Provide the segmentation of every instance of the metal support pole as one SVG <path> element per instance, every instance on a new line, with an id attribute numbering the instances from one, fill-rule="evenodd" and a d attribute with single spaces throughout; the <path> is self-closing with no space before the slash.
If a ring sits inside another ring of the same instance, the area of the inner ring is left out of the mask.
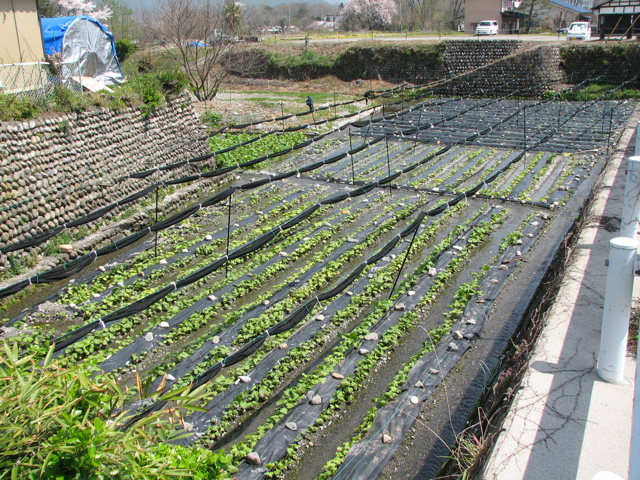
<path id="1" fill-rule="evenodd" d="M 638 244 L 636 240 L 620 237 L 610 240 L 609 263 L 606 286 L 602 326 L 597 372 L 599 377 L 610 383 L 618 384 L 622 382 L 623 378 L 633 288 L 634 276 L 634 266 Z"/>
<path id="2" fill-rule="evenodd" d="M 416 128 L 415 140 L 414 145 L 414 149 L 417 147 L 418 135 L 420 129 L 422 110 L 423 110 L 421 106 L 419 114 L 418 124 Z"/>
<path id="3" fill-rule="evenodd" d="M 387 164 L 388 168 L 388 173 L 389 177 L 391 175 L 390 168 L 389 147 L 388 142 L 388 135 L 385 135 L 386 147 Z M 390 197 L 392 196 L 392 191 L 391 184 L 389 187 Z"/>
<path id="4" fill-rule="evenodd" d="M 632 427 L 632 434 L 630 451 L 629 472 L 628 480 L 640 480 L 640 368 L 638 368 L 638 362 L 636 362 L 636 371 L 634 397 L 633 404 Z M 640 360 L 640 356 L 636 352 L 636 361 Z"/>
<path id="5" fill-rule="evenodd" d="M 613 106 L 610 111 L 610 118 L 608 134 L 607 139 L 607 159 L 609 156 L 610 142 L 612 130 L 612 124 L 613 110 Z"/>
<path id="6" fill-rule="evenodd" d="M 353 155 L 350 153 L 352 149 L 352 139 L 350 127 L 349 128 L 349 136 L 350 146 L 349 155 L 351 160 L 352 172 L 352 182 L 355 182 L 355 175 L 354 164 Z"/>
<path id="7" fill-rule="evenodd" d="M 559 127 L 560 123 L 561 113 L 562 104 L 562 100 L 559 101 L 558 114 L 558 120 L 557 124 Z"/>
<path id="8" fill-rule="evenodd" d="M 637 241 L 638 225 L 640 218 L 640 156 L 633 156 L 628 159 L 625 191 L 621 221 L 620 236 L 632 239 Z"/>
<path id="9" fill-rule="evenodd" d="M 281 116 L 284 117 L 283 103 L 281 100 Z M 283 127 L 283 133 L 285 130 L 285 121 L 283 117 L 282 121 Z"/>
<path id="10" fill-rule="evenodd" d="M 228 224 L 227 233 L 226 250 L 227 260 L 225 264 L 225 278 L 227 278 L 228 274 L 229 260 L 228 258 L 230 242 L 230 226 L 231 212 L 232 196 L 232 192 L 229 197 L 228 206 Z"/>
<path id="11" fill-rule="evenodd" d="M 160 184 L 156 183 L 155 207 L 155 222 L 157 225 L 158 219 L 158 199 L 159 185 Z M 158 234 L 156 230 L 155 235 L 155 239 L 154 256 L 157 257 Z"/>
<path id="12" fill-rule="evenodd" d="M 524 160 L 526 161 L 527 144 L 526 125 L 526 104 L 524 108 L 523 106 L 523 133 L 524 153 Z"/>
<path id="13" fill-rule="evenodd" d="M 640 156 L 640 121 L 639 121 L 636 128 L 636 142 L 634 156 Z"/>
<path id="14" fill-rule="evenodd" d="M 420 226 L 418 225 L 412 237 L 412 239 L 405 255 L 402 263 L 398 272 L 398 274 L 389 295 L 389 299 L 390 299 L 397 284 L 401 274 L 404 266 L 409 255 L 416 236 L 418 232 Z"/>

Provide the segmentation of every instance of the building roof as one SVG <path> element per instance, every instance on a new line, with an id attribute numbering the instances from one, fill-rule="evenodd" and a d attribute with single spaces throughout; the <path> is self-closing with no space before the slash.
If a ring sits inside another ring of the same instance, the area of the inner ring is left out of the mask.
<path id="1" fill-rule="evenodd" d="M 557 6 L 574 11 L 579 14 L 586 15 L 591 15 L 591 10 L 572 4 L 564 0 L 550 0 L 551 3 Z"/>
<path id="2" fill-rule="evenodd" d="M 606 0 L 601 2 L 600 2 L 593 7 L 592 6 L 592 10 L 596 10 L 603 6 L 612 2 L 614 0 Z M 626 2 L 626 6 L 636 5 L 640 4 L 640 0 L 630 0 Z"/>

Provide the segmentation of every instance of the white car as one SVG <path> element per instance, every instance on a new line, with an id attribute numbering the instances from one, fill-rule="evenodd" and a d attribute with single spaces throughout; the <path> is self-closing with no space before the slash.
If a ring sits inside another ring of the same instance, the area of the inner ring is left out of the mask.
<path id="1" fill-rule="evenodd" d="M 484 20 L 486 21 L 481 21 L 478 25 L 476 29 L 476 35 L 497 35 L 499 28 L 497 20 Z"/>
<path id="2" fill-rule="evenodd" d="M 566 40 L 579 39 L 589 41 L 591 38 L 591 24 L 588 22 L 573 22 L 570 26 L 567 32 Z"/>

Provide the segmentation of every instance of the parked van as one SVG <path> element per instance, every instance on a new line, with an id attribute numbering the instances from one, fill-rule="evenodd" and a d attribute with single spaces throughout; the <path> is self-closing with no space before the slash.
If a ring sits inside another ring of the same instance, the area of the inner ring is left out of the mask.
<path id="1" fill-rule="evenodd" d="M 497 20 L 482 20 L 478 25 L 476 29 L 476 35 L 497 35 L 499 28 Z"/>
<path id="2" fill-rule="evenodd" d="M 589 41 L 591 38 L 591 24 L 588 22 L 572 22 L 567 32 L 567 40 L 578 39 Z"/>

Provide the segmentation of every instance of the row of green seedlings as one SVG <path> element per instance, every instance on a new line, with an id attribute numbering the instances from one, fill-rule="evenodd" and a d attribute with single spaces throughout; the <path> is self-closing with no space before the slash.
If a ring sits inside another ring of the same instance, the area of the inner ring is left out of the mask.
<path id="1" fill-rule="evenodd" d="M 507 235 L 503 240 L 499 246 L 499 253 L 503 253 L 508 247 L 518 245 L 522 238 L 522 233 L 523 229 L 527 226 L 533 217 L 535 217 L 536 213 L 529 213 L 525 218 L 518 228 L 512 232 Z"/>
<path id="2" fill-rule="evenodd" d="M 207 279 L 202 279 L 190 286 L 169 295 L 153 305 L 146 311 L 144 316 L 140 315 L 125 319 L 106 330 L 99 330 L 72 346 L 68 347 L 68 356 L 75 361 L 92 354 L 93 359 L 102 360 L 119 349 L 121 345 L 133 341 L 130 337 L 116 340 L 116 338 L 130 332 L 135 326 L 143 323 L 150 328 L 160 323 L 165 313 L 172 316 L 187 307 L 195 301 L 205 297 L 220 289 L 229 281 L 233 281 L 247 273 L 252 269 L 276 255 L 278 251 L 282 249 L 282 244 L 268 251 L 253 254 L 255 261 L 243 268 L 232 268 L 229 273 L 229 279 L 216 281 L 213 286 L 196 295 L 192 294 L 193 289 L 207 282 Z M 231 308 L 232 302 L 238 298 L 233 294 L 229 294 L 221 299 L 220 306 L 215 305 L 211 307 L 209 311 L 195 313 L 188 319 L 182 322 L 181 326 L 168 336 L 167 341 L 176 342 L 176 336 L 183 336 L 206 325 L 211 322 L 220 307 Z M 285 258 L 286 267 L 273 266 L 260 276 L 244 281 L 237 293 L 243 293 L 254 288 L 259 288 L 270 275 L 274 275 L 279 270 L 285 270 L 300 256 L 295 253 Z M 284 239 L 285 243 L 290 244 L 299 241 L 316 228 L 315 226 L 308 231 L 299 232 Z M 325 212 L 321 208 L 316 214 L 321 216 Z M 109 348 L 109 344 L 115 339 L 115 344 Z M 300 255 L 307 252 L 307 249 L 302 249 Z M 409 215 L 401 212 L 395 216 Z M 327 241 L 323 236 L 318 241 Z M 95 354 L 96 350 L 102 350 L 102 353 Z M 313 246 L 315 242 L 311 242 L 307 246 Z"/>
<path id="3" fill-rule="evenodd" d="M 364 159 L 358 158 L 356 165 L 360 168 L 356 172 L 355 179 L 359 181 L 369 181 L 380 176 L 383 176 L 388 173 L 387 158 L 387 151 L 386 146 L 382 144 L 380 151 L 375 154 Z M 396 171 L 395 165 L 403 159 L 411 150 L 409 146 L 396 143 L 392 143 L 389 147 L 388 153 L 389 163 L 394 165 L 393 173 Z"/>
<path id="4" fill-rule="evenodd" d="M 346 266 L 362 256 L 366 250 L 372 248 L 382 235 L 395 229 L 397 223 L 411 215 L 419 207 L 419 203 L 405 208 L 395 213 L 393 217 L 383 222 L 361 243 L 351 248 L 337 259 L 327 263 L 324 267 L 307 281 L 304 286 L 299 287 L 287 297 L 257 317 L 248 320 L 234 341 L 233 345 L 241 344 L 254 337 L 282 319 L 302 302 L 312 298 L 319 291 L 330 284 Z M 292 282 L 302 272 L 297 272 L 288 278 L 280 285 L 258 296 L 254 302 L 245 305 L 235 312 L 221 325 L 207 333 L 206 338 L 211 338 L 248 311 L 254 308 L 266 299 L 282 288 L 282 285 Z M 330 255 L 332 251 L 341 246 L 345 242 L 342 238 L 327 243 L 323 249 L 315 254 L 311 261 L 306 263 L 302 270 L 307 270 Z M 202 345 L 204 341 L 200 340 L 195 345 L 185 349 L 176 356 L 176 362 L 185 358 Z M 189 376 L 185 376 L 181 381 L 188 382 L 191 377 L 200 373 L 210 366 L 209 362 L 197 366 Z M 175 362 L 166 362 L 153 373 L 160 375 L 173 366 Z M 248 288 L 257 288 L 263 283 L 260 278 L 253 277 L 251 286 L 247 285 Z M 383 214 L 379 214 L 369 222 L 362 229 L 378 221 Z M 174 341 L 170 333 L 166 341 Z M 210 360 L 215 363 L 214 359 Z"/>
<path id="5" fill-rule="evenodd" d="M 360 294 L 352 296 L 347 307 L 337 312 L 330 320 L 331 326 L 304 343 L 290 350 L 259 384 L 237 396 L 227 408 L 219 423 L 212 425 L 200 441 L 207 443 L 219 441 L 222 437 L 256 410 L 313 360 L 314 352 L 318 352 L 335 339 L 341 329 L 350 324 L 361 315 L 363 311 L 373 306 L 373 312 L 366 316 L 361 327 L 356 327 L 356 334 L 347 335 L 349 347 L 355 337 L 361 333 L 365 335 L 370 327 L 388 310 L 399 293 L 387 301 L 380 300 L 381 295 L 391 288 L 404 258 L 399 255 L 383 269 L 376 272 Z M 467 205 L 459 204 L 433 222 L 414 240 L 414 253 L 421 250 L 432 241 L 441 226 L 459 214 Z M 422 269 L 428 269 L 442 251 L 450 246 L 464 227 L 460 226 L 436 247 Z M 288 409 L 297 403 L 296 399 L 306 391 L 306 387 L 299 391 L 296 386 L 283 395 L 283 403 L 279 403 L 278 413 L 284 414 L 283 408 Z M 215 382 L 212 388 L 215 393 L 220 392 L 220 386 L 225 388 L 242 372 L 247 372 L 254 366 L 254 362 L 249 365 L 244 365 L 228 376 L 226 380 L 222 379 Z M 321 370 L 333 368 L 348 348 L 338 347 L 329 358 L 324 360 Z M 298 378 L 298 386 L 305 385 L 317 377 L 317 372 Z M 275 338 L 273 343 L 285 342 L 293 332 L 287 332 Z M 256 441 L 269 429 L 260 426 Z M 368 269 L 362 275 L 368 275 Z"/>
<path id="6" fill-rule="evenodd" d="M 446 153 L 451 155 L 447 162 L 442 158 L 438 159 L 444 163 L 423 177 L 425 173 L 434 167 L 433 163 L 427 163 L 423 168 L 419 168 L 413 171 L 411 177 L 416 178 L 416 180 L 409 181 L 409 186 L 416 188 L 423 188 L 430 184 L 434 179 L 438 179 L 444 171 L 452 167 L 456 161 L 457 161 L 462 157 L 466 150 L 464 147 L 455 147 Z"/>
<path id="7" fill-rule="evenodd" d="M 191 374 L 185 377 L 180 381 L 180 385 L 188 383 L 193 376 L 199 374 L 207 368 L 211 362 L 207 362 L 204 366 L 201 364 L 197 366 L 195 371 L 191 372 Z M 222 347 L 215 351 L 213 358 L 213 363 L 215 363 L 225 356 L 230 353 L 230 349 L 226 347 Z M 155 378 L 156 375 L 163 373 L 163 372 L 156 369 L 152 371 L 153 375 L 149 378 Z M 205 342 L 201 342 L 192 349 L 191 348 L 191 353 L 192 352 Z M 262 355 L 256 353 L 256 360 L 262 359 Z M 173 365 L 164 365 L 164 371 L 172 366 Z M 320 259 L 324 257 L 324 254 L 321 254 L 319 258 Z M 217 386 L 219 387 L 222 385 L 218 384 Z M 229 385 L 226 382 L 224 385 Z M 184 357 L 177 357 L 180 358 L 186 358 Z M 232 381 L 228 383 L 233 383 Z"/>
<path id="8" fill-rule="evenodd" d="M 491 162 L 499 161 L 495 149 L 491 149 L 487 154 L 482 157 L 467 171 L 462 174 L 458 180 L 447 185 L 446 189 L 454 193 L 462 193 L 465 189 L 460 186 L 465 183 L 482 171 L 484 165 Z"/>
<path id="9" fill-rule="evenodd" d="M 194 254 L 171 263 L 171 264 L 155 270 L 143 279 L 139 279 L 132 284 L 113 291 L 110 297 L 105 298 L 105 302 L 90 305 L 85 311 L 85 316 L 89 317 L 97 315 L 103 315 L 129 301 L 135 300 L 158 288 L 168 285 L 176 273 L 184 276 L 210 263 L 212 255 L 224 255 L 224 247 L 227 238 L 221 238 L 200 246 L 195 250 Z M 286 202 L 269 212 L 272 220 L 267 223 L 267 217 L 259 217 L 256 222 L 233 231 L 230 237 L 230 250 L 247 243 L 243 236 L 248 228 L 252 228 L 252 234 L 260 234 L 268 232 L 281 223 L 297 215 L 310 206 L 314 202 L 307 202 L 295 208 L 296 204 L 308 197 L 313 197 L 313 193 L 309 193 L 305 198 L 300 198 L 293 202 Z M 135 271 L 143 272 L 145 265 L 135 265 Z M 152 258 L 146 261 L 153 265 L 159 263 Z M 130 296 L 132 290 L 139 293 L 135 297 Z M 119 302 L 115 297 L 120 297 Z M 164 278 L 164 283 L 160 282 Z"/>
<path id="10" fill-rule="evenodd" d="M 126 304 L 139 299 L 152 292 L 169 284 L 176 274 L 185 276 L 210 263 L 212 254 L 224 255 L 223 246 L 226 242 L 226 237 L 199 247 L 194 254 L 180 259 L 154 271 L 130 284 L 113 289 L 108 296 L 104 297 L 101 302 L 95 302 L 83 309 L 84 318 L 88 319 L 104 315 Z M 297 201 L 284 203 L 270 212 L 271 221 L 261 217 L 254 223 L 250 225 L 253 233 L 261 234 L 269 231 L 281 223 L 297 215 L 313 203 L 307 202 L 295 208 Z M 158 260 L 148 256 L 140 261 L 136 259 L 128 267 L 127 271 L 117 275 L 121 277 L 127 274 L 134 278 L 150 266 L 158 264 Z M 62 300 L 74 303 L 76 294 L 86 295 L 92 288 L 88 286 L 80 289 L 74 289 Z M 247 242 L 242 238 L 234 238 L 230 243 L 230 248 L 235 248 Z M 238 231 L 233 237 L 240 237 L 243 233 Z M 174 255 L 183 249 L 171 253 Z M 313 192 L 307 196 L 313 197 Z M 188 229 L 189 222 L 185 223 Z"/>
<path id="11" fill-rule="evenodd" d="M 303 436 L 307 436 L 321 429 L 327 428 L 339 415 L 345 404 L 354 403 L 357 394 L 370 379 L 371 373 L 381 366 L 404 335 L 414 327 L 418 320 L 415 310 L 404 314 L 396 325 L 383 334 L 376 348 L 358 363 L 357 371 L 343 381 L 336 391 L 327 408 Z M 342 353 L 338 355 L 337 361 L 328 363 L 302 380 L 299 384 L 283 394 L 283 400 L 278 403 L 284 406 L 253 434 L 249 435 L 245 441 L 231 448 L 230 453 L 234 455 L 235 461 L 239 462 L 250 452 L 262 435 L 284 416 L 286 412 L 300 400 L 305 393 L 330 373 L 337 363 L 351 346 L 357 345 L 367 333 L 371 325 L 375 324 L 386 311 L 382 310 L 369 321 L 362 324 L 362 328 L 354 330 L 355 335 L 349 337 L 350 341 L 341 346 Z M 505 211 L 495 215 L 490 222 L 484 222 L 477 226 L 469 235 L 469 242 L 459 255 L 453 258 L 445 270 L 437 279 L 418 305 L 426 306 L 431 304 L 450 279 L 464 264 L 467 258 L 478 245 L 484 243 L 497 224 L 501 223 Z M 285 469 L 293 467 L 298 460 L 304 438 L 298 437 L 295 443 L 289 446 L 287 455 L 278 462 L 266 466 L 270 471 L 269 476 L 279 476 Z M 426 261 L 422 263 L 415 274 L 419 274 L 434 264 L 439 255 L 434 251 Z M 455 235 L 449 236 L 439 247 L 441 251 L 449 247 L 458 235 L 464 231 L 464 227 L 454 229 Z M 403 291 L 411 286 L 416 277 L 412 275 L 399 290 Z M 390 307 L 398 296 L 397 293 L 385 307 Z"/>
<path id="12" fill-rule="evenodd" d="M 145 313 L 124 319 L 105 330 L 99 330 L 67 348 L 67 357 L 72 361 L 76 361 L 86 358 L 90 353 L 96 361 L 101 361 L 119 349 L 122 345 L 130 343 L 133 339 L 129 336 L 121 337 L 136 331 L 136 326 L 142 326 L 146 330 L 152 328 L 164 319 L 165 315 L 173 316 L 193 303 L 206 297 L 239 278 L 275 256 L 284 248 L 300 240 L 313 231 L 316 227 L 311 227 L 306 230 L 278 239 L 282 241 L 272 246 L 267 250 L 253 253 L 250 258 L 239 258 L 229 262 L 230 268 L 227 276 L 214 282 L 210 287 L 205 286 L 212 281 L 211 277 L 206 277 L 169 295 L 150 306 Z M 182 329 L 194 329 L 205 319 L 193 317 Z M 274 224 L 266 226 L 267 231 L 271 230 L 282 222 L 278 219 Z M 314 215 L 321 215 L 327 212 L 328 207 L 322 207 Z M 223 298 L 221 302 L 224 307 L 230 306 L 229 300 Z M 298 257 L 294 254 L 286 264 L 293 261 Z M 308 223 L 312 221 L 311 217 L 303 222 Z M 185 275 L 192 272 L 186 270 Z M 268 273 L 275 273 L 271 269 Z M 101 353 L 95 354 L 100 349 Z"/>
<path id="13" fill-rule="evenodd" d="M 472 160 L 482 153 L 485 149 L 479 149 L 468 154 L 464 161 L 456 162 L 450 169 L 446 171 L 444 175 L 439 176 L 427 184 L 427 188 L 435 188 L 444 183 L 453 176 L 468 165 Z M 493 155 L 493 150 L 491 150 L 470 169 L 474 172 L 477 172 L 482 164 L 483 164 Z M 463 179 L 456 183 L 457 185 L 465 180 Z"/>
<path id="14" fill-rule="evenodd" d="M 489 165 L 483 170 L 481 170 L 481 176 L 483 179 L 489 177 L 503 162 L 513 151 L 509 150 L 502 155 L 493 157 L 489 163 Z M 464 191 L 471 186 L 466 183 L 470 178 L 473 179 L 474 175 L 472 175 L 467 178 L 457 187 L 456 192 L 460 192 Z M 475 180 L 472 181 L 475 182 Z"/>
<path id="15" fill-rule="evenodd" d="M 394 278 L 394 273 L 391 269 L 377 274 L 374 279 L 367 287 L 365 293 L 352 297 L 350 305 L 346 310 L 338 313 L 332 321 L 337 325 L 341 324 L 344 320 L 353 318 L 358 309 L 364 308 L 362 302 L 372 303 L 375 296 L 380 294 L 382 290 L 387 289 L 391 286 Z M 289 360 L 285 359 L 280 362 L 279 370 L 275 370 L 271 375 L 288 375 L 292 367 L 298 364 L 302 357 L 306 357 L 309 353 L 320 345 L 320 339 L 316 338 L 311 340 L 306 344 L 299 347 L 293 350 L 290 355 Z M 439 225 L 437 224 L 430 226 L 424 237 L 425 239 L 432 236 Z M 279 377 L 271 379 L 274 385 L 282 384 L 283 379 Z M 395 259 L 395 269 L 400 260 Z M 260 389 L 263 390 L 265 384 L 261 384 Z M 298 357 L 292 356 L 298 352 Z M 451 216 L 457 212 L 450 212 Z M 326 343 L 326 337 L 322 343 Z"/>
<path id="16" fill-rule="evenodd" d="M 90 284 L 76 285 L 70 287 L 62 301 L 66 303 L 72 303 L 79 304 L 91 298 L 93 294 L 98 293 L 127 279 L 137 276 L 145 269 L 153 265 L 157 265 L 159 261 L 154 249 L 148 249 L 129 261 L 122 263 L 111 268 L 94 279 Z M 161 259 L 166 260 L 179 253 L 184 249 L 204 240 L 194 229 L 190 218 L 182 223 L 180 229 L 174 228 L 165 230 L 159 233 L 160 240 L 159 245 L 164 251 L 160 254 Z M 273 192 L 273 203 L 281 202 L 284 197 L 281 187 L 277 192 Z M 218 245 L 226 242 L 226 238 L 214 240 Z M 191 238 L 186 238 L 181 230 L 185 230 Z M 177 268 L 183 268 L 185 264 L 181 263 Z M 234 229 L 232 235 L 238 235 Z M 220 231 L 225 230 L 222 225 Z M 284 208 L 289 208 L 285 203 Z M 241 218 L 249 217 L 245 215 Z M 261 217 L 258 221 L 262 221 Z M 164 268 L 172 268 L 168 266 Z"/>
<path id="17" fill-rule="evenodd" d="M 530 161 L 526 163 L 522 171 L 514 177 L 510 183 L 502 188 L 496 186 L 488 189 L 490 193 L 487 194 L 501 198 L 506 198 L 510 196 L 513 191 L 518 185 L 536 166 L 545 153 L 541 151 L 533 156 Z M 504 173 L 507 174 L 508 170 Z"/>
<path id="18" fill-rule="evenodd" d="M 257 158 L 261 156 L 286 149 L 306 141 L 305 133 L 300 132 L 286 132 L 276 135 L 269 135 L 248 145 L 243 146 L 222 154 L 216 155 L 216 168 L 234 165 Z M 213 137 L 209 139 L 209 145 L 213 152 L 238 144 L 256 137 L 258 135 L 243 133 L 237 134 L 225 134 Z M 263 168 L 268 166 L 270 159 L 250 168 Z"/>
<path id="19" fill-rule="evenodd" d="M 429 340 L 424 343 L 423 347 L 406 362 L 402 366 L 380 398 L 374 399 L 375 405 L 370 407 L 362 422 L 354 431 L 354 435 L 341 446 L 337 448 L 335 456 L 325 464 L 318 478 L 320 480 L 326 480 L 334 476 L 343 462 L 345 457 L 353 445 L 366 436 L 372 425 L 378 410 L 402 393 L 400 389 L 407 381 L 409 373 L 419 359 L 429 352 L 433 350 L 441 338 L 449 333 L 452 327 L 457 321 L 471 298 L 476 295 L 482 295 L 480 288 L 480 281 L 489 269 L 491 265 L 484 265 L 478 273 L 473 273 L 474 281 L 460 285 L 455 294 L 453 303 L 449 306 L 449 310 L 444 313 L 445 319 L 442 324 L 430 330 L 427 335 Z M 417 305 L 415 311 L 409 312 L 408 316 L 412 317 L 409 321 L 415 324 L 418 316 L 417 311 L 421 310 L 428 306 L 429 298 L 425 295 L 425 301 Z M 295 457 L 289 461 L 294 464 Z M 493 227 L 487 234 L 493 233 Z M 276 465 L 281 467 L 286 465 Z"/>
<path id="20" fill-rule="evenodd" d="M 541 186 L 547 177 L 555 167 L 554 163 L 556 155 L 554 154 L 550 154 L 542 167 L 534 176 L 530 184 L 523 190 L 518 194 L 516 198 L 521 201 L 525 202 L 531 200 L 531 193 L 538 191 Z"/>
<path id="21" fill-rule="evenodd" d="M 301 163 L 306 163 L 310 161 L 317 161 L 317 159 L 324 157 L 329 157 L 337 151 L 337 148 L 343 144 L 343 140 L 339 137 L 323 138 L 320 142 L 316 142 L 304 149 L 300 154 L 292 156 L 288 155 L 281 157 L 282 161 L 278 165 L 279 170 L 298 168 Z"/>
<path id="22" fill-rule="evenodd" d="M 387 169 L 386 161 L 387 157 L 387 149 L 384 143 L 380 142 L 378 151 L 371 155 L 364 155 L 358 154 L 354 157 L 355 175 L 355 179 L 359 181 L 367 181 L 377 177 L 371 173 L 376 172 L 380 172 L 380 176 L 385 176 Z M 390 163 L 396 163 L 412 151 L 411 147 L 407 145 L 397 144 L 390 144 L 388 152 Z M 337 170 L 346 171 L 348 159 Z"/>
<path id="23" fill-rule="evenodd" d="M 549 190 L 540 200 L 547 203 L 551 195 L 559 189 L 561 185 L 565 182 L 568 177 L 574 175 L 573 172 L 576 166 L 586 166 L 588 162 L 586 159 L 580 159 L 574 156 L 571 156 L 566 163 L 561 174 L 558 177 L 551 188 Z M 564 204 L 564 202 L 557 202 L 560 204 Z"/>
<path id="24" fill-rule="evenodd" d="M 295 277 L 300 275 L 319 263 L 334 250 L 345 243 L 345 238 L 331 239 L 364 213 L 364 209 L 354 214 L 348 214 L 343 223 L 335 224 L 304 242 L 290 255 L 268 267 L 263 272 L 243 281 L 231 292 L 224 295 L 220 301 L 202 311 L 194 313 L 177 327 L 173 328 L 163 340 L 162 344 L 170 345 L 175 343 L 195 332 L 199 339 L 203 336 L 197 333 L 203 328 L 207 329 L 206 338 L 217 335 L 223 330 L 236 322 L 243 314 L 261 304 L 285 285 L 294 281 Z M 218 318 L 222 310 L 232 308 L 251 292 L 258 291 L 271 279 L 280 273 L 291 271 L 291 267 L 310 254 L 314 254 L 306 261 L 302 262 L 295 274 L 291 275 L 286 279 L 266 292 L 260 293 L 253 302 L 244 302 L 241 307 L 236 309 L 221 322 L 211 328 L 210 324 Z M 298 298 L 305 293 L 309 287 L 299 287 L 291 294 L 295 299 L 290 296 L 267 310 L 262 316 L 270 318 L 277 318 L 285 313 Z M 363 226 L 358 228 L 356 232 L 361 231 L 383 216 L 381 212 Z M 320 280 L 320 286 L 325 284 L 329 276 L 319 274 L 310 281 Z M 321 245 L 327 245 L 321 251 L 317 251 Z M 165 363 L 161 368 L 165 370 L 169 364 Z M 313 288 L 320 288 L 315 283 Z M 325 272 L 331 268 L 327 265 Z M 198 345 L 204 343 L 198 340 Z M 323 225 L 318 222 L 317 227 Z M 301 234 L 306 235 L 308 231 Z M 182 354 L 176 357 L 181 358 Z M 162 374 L 162 370 L 157 373 Z"/>

